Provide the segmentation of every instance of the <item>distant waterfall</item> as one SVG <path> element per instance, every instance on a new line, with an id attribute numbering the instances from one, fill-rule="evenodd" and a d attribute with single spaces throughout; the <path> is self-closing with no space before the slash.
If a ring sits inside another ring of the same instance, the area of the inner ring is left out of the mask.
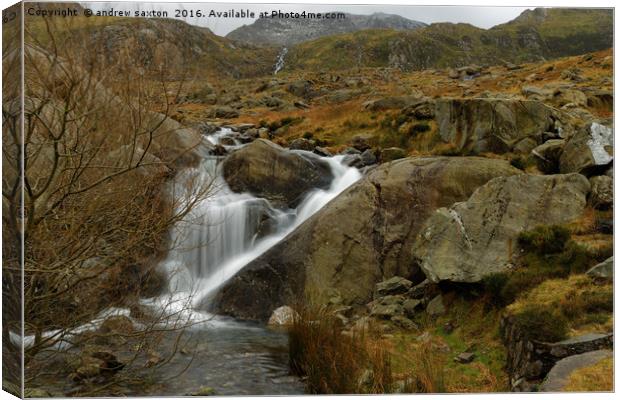
<path id="1" fill-rule="evenodd" d="M 284 61 L 285 57 L 288 52 L 288 48 L 284 47 L 279 54 L 275 65 L 274 71 L 274 75 L 276 75 L 279 71 L 283 69 L 284 65 Z"/>
<path id="2" fill-rule="evenodd" d="M 173 239 L 178 247 L 171 251 L 165 265 L 171 274 L 170 291 L 179 294 L 192 292 L 193 305 L 199 305 L 246 265 L 283 239 L 297 227 L 345 189 L 358 180 L 361 176 L 358 169 L 341 165 L 342 157 L 321 158 L 330 165 L 334 179 L 327 190 L 317 189 L 310 191 L 296 209 L 278 209 L 272 206 L 268 200 L 256 197 L 248 193 L 234 193 L 228 187 L 222 175 L 219 161 L 221 157 L 206 155 L 204 160 L 198 168 L 186 171 L 186 175 L 178 178 L 175 185 L 182 190 L 186 180 L 192 177 L 202 184 L 210 184 L 215 187 L 214 192 L 195 207 L 190 215 L 174 228 Z M 233 132 L 225 128 L 207 138 L 214 144 L 219 144 L 222 138 L 228 136 L 232 137 Z M 225 146 L 230 150 L 243 145 L 237 144 L 233 146 Z"/>

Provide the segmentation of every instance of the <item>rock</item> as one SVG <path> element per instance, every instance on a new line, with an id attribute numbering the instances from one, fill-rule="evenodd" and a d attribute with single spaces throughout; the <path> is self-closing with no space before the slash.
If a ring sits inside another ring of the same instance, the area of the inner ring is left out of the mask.
<path id="1" fill-rule="evenodd" d="M 438 127 L 438 133 L 444 142 L 453 144 L 458 151 L 476 154 L 486 152 L 503 153 L 512 151 L 515 145 L 527 137 L 540 144 L 544 132 L 556 130 L 555 123 L 558 112 L 543 103 L 536 101 L 497 99 L 440 99 L 436 101 L 435 117 Z"/>
<path id="2" fill-rule="evenodd" d="M 275 326 L 289 326 L 293 324 L 295 320 L 299 315 L 295 310 L 288 306 L 282 306 L 274 310 L 270 318 L 269 317 L 268 325 Z"/>
<path id="3" fill-rule="evenodd" d="M 256 126 L 252 123 L 241 123 L 239 124 L 231 125 L 230 128 L 235 132 L 245 132 Z"/>
<path id="4" fill-rule="evenodd" d="M 108 351 L 100 350 L 88 351 L 87 349 L 80 358 L 80 363 L 72 377 L 73 380 L 77 382 L 99 376 L 107 376 L 112 375 L 124 368 L 125 364 L 117 360 L 116 356 Z"/>
<path id="5" fill-rule="evenodd" d="M 345 165 L 350 167 L 363 168 L 364 166 L 362 159 L 360 154 L 348 154 L 343 158 L 342 163 Z"/>
<path id="6" fill-rule="evenodd" d="M 228 152 L 224 146 L 219 144 L 216 144 L 213 149 L 210 153 L 213 155 L 218 156 L 223 156 L 227 154 Z"/>
<path id="7" fill-rule="evenodd" d="M 367 135 L 357 135 L 352 138 L 352 147 L 361 152 L 367 150 L 371 147 L 369 143 L 371 136 Z"/>
<path id="8" fill-rule="evenodd" d="M 340 154 L 345 155 L 353 155 L 355 154 L 360 155 L 361 153 L 362 152 L 352 147 L 347 147 L 347 148 L 340 153 Z"/>
<path id="9" fill-rule="evenodd" d="M 406 316 L 410 318 L 414 317 L 418 310 L 422 308 L 422 301 L 417 299 L 408 299 L 403 302 L 403 309 Z"/>
<path id="10" fill-rule="evenodd" d="M 436 208 L 467 199 L 476 188 L 494 177 L 522 173 L 504 160 L 473 157 L 430 157 L 403 159 L 379 166 L 345 191 L 306 221 L 287 237 L 249 264 L 223 287 L 215 301 L 216 307 L 220 312 L 244 319 L 267 320 L 276 307 L 298 301 L 299 294 L 303 293 L 317 304 L 324 304 L 338 291 L 344 305 L 365 305 L 371 300 L 377 282 L 396 275 L 415 282 L 423 279 L 412 252 L 413 244 L 419 229 Z"/>
<path id="11" fill-rule="evenodd" d="M 303 138 L 299 138 L 294 140 L 290 143 L 289 148 L 292 150 L 300 150 L 313 151 L 315 147 L 315 143 L 314 141 Z"/>
<path id="12" fill-rule="evenodd" d="M 587 275 L 595 279 L 606 280 L 613 281 L 614 271 L 613 272 L 614 266 L 613 256 L 600 263 L 596 265 L 586 272 Z"/>
<path id="13" fill-rule="evenodd" d="M 381 282 L 376 285 L 374 294 L 375 298 L 390 295 L 404 294 L 411 288 L 412 282 L 407 279 L 395 276 L 387 280 Z"/>
<path id="14" fill-rule="evenodd" d="M 286 89 L 290 93 L 296 96 L 304 98 L 308 98 L 312 96 L 313 92 L 312 87 L 312 82 L 305 80 L 299 80 L 289 84 Z"/>
<path id="15" fill-rule="evenodd" d="M 452 321 L 449 321 L 444 324 L 442 328 L 444 333 L 449 335 L 450 334 L 454 331 L 455 327 Z"/>
<path id="16" fill-rule="evenodd" d="M 531 153 L 535 158 L 539 170 L 547 174 L 559 172 L 559 161 L 566 141 L 562 139 L 552 139 L 533 149 Z"/>
<path id="17" fill-rule="evenodd" d="M 330 157 L 334 155 L 327 149 L 326 148 L 317 146 L 317 147 L 314 148 L 314 153 L 320 156 L 325 157 Z"/>
<path id="18" fill-rule="evenodd" d="M 553 94 L 552 100 L 553 104 L 561 107 L 567 104 L 573 104 L 578 107 L 583 107 L 587 106 L 588 100 L 587 96 L 583 92 L 579 90 L 571 89 L 557 89 Z"/>
<path id="19" fill-rule="evenodd" d="M 575 67 L 563 70 L 560 76 L 562 79 L 574 81 L 579 82 L 583 80 L 581 76 L 581 70 L 578 68 Z"/>
<path id="20" fill-rule="evenodd" d="M 371 149 L 367 149 L 360 155 L 362 164 L 366 166 L 372 165 L 377 163 L 377 160 L 372 150 Z"/>
<path id="21" fill-rule="evenodd" d="M 586 178 L 578 174 L 540 176 L 523 174 L 515 176 L 496 178 L 481 187 L 465 202 L 457 203 L 449 208 L 442 208 L 434 212 L 420 232 L 414 246 L 414 251 L 427 278 L 435 283 L 444 280 L 455 282 L 479 282 L 484 275 L 511 269 L 517 249 L 517 238 L 519 233 L 539 225 L 547 225 L 568 223 L 578 218 L 584 210 L 586 203 L 586 196 L 590 189 L 590 184 Z"/>
<path id="22" fill-rule="evenodd" d="M 574 135 L 569 139 L 564 147 L 560 161 L 560 172 L 564 173 L 575 172 L 590 174 L 594 171 L 600 170 L 605 171 L 613 159 L 613 129 L 597 123 L 592 123 L 576 131 Z"/>
<path id="23" fill-rule="evenodd" d="M 226 137 L 222 137 L 220 140 L 220 144 L 226 146 L 232 146 L 236 145 L 234 138 L 227 136 Z"/>
<path id="24" fill-rule="evenodd" d="M 262 105 L 263 103 L 266 107 L 275 108 L 282 107 L 285 103 L 284 101 L 276 97 L 265 97 L 261 99 Z"/>
<path id="25" fill-rule="evenodd" d="M 592 177 L 589 181 L 591 185 L 590 202 L 594 208 L 605 210 L 613 206 L 613 179 L 605 175 Z"/>
<path id="26" fill-rule="evenodd" d="M 420 102 L 421 98 L 418 96 L 397 96 L 393 97 L 389 97 L 375 100 L 364 103 L 364 107 L 370 111 L 382 111 L 394 109 L 401 109 L 415 104 L 416 103 Z"/>
<path id="27" fill-rule="evenodd" d="M 223 162 L 223 171 L 224 177 L 232 190 L 236 192 L 250 192 L 257 196 L 265 198 L 278 205 L 296 206 L 308 191 L 315 188 L 328 188 L 333 178 L 331 170 L 328 164 L 315 155 L 290 152 L 273 143 L 263 139 L 257 140 L 229 155 Z"/>
<path id="28" fill-rule="evenodd" d="M 302 109 L 309 109 L 310 107 L 310 106 L 303 102 L 299 101 L 296 101 L 292 104 L 296 107 Z"/>
<path id="29" fill-rule="evenodd" d="M 537 147 L 537 143 L 533 138 L 527 137 L 520 141 L 515 144 L 513 148 L 513 152 L 519 154 L 529 154 L 533 149 Z"/>
<path id="30" fill-rule="evenodd" d="M 425 101 L 425 102 L 412 106 L 405 108 L 402 112 L 402 114 L 412 116 L 418 120 L 429 120 L 435 118 L 435 104 L 431 101 Z"/>
<path id="31" fill-rule="evenodd" d="M 454 359 L 454 361 L 463 364 L 467 364 L 473 361 L 475 357 L 475 354 L 471 352 L 464 352 L 457 355 Z"/>
<path id="32" fill-rule="evenodd" d="M 428 303 L 426 310 L 427 314 L 431 316 L 436 316 L 443 315 L 446 311 L 445 307 L 443 303 L 443 299 L 441 294 L 439 294 Z"/>
<path id="33" fill-rule="evenodd" d="M 418 329 L 418 327 L 415 323 L 405 316 L 401 315 L 396 315 L 391 318 L 391 320 L 394 324 L 403 329 L 407 330 L 411 330 Z"/>
<path id="34" fill-rule="evenodd" d="M 540 391 L 547 392 L 561 392 L 568 383 L 568 379 L 572 372 L 579 369 L 593 365 L 607 358 L 613 358 L 613 352 L 608 350 L 598 350 L 576 355 L 575 355 L 564 358 L 557 362 L 553 368 L 549 372 L 540 388 Z M 610 374 L 614 372 L 609 371 Z"/>
<path id="35" fill-rule="evenodd" d="M 433 292 L 436 286 L 434 283 L 427 279 L 413 287 L 407 292 L 407 296 L 414 299 L 421 299 L 427 296 Z"/>
<path id="36" fill-rule="evenodd" d="M 226 106 L 219 106 L 221 107 L 216 107 L 212 112 L 212 116 L 216 118 L 236 118 L 239 116 L 239 112 L 236 110 L 230 107 Z"/>
<path id="37" fill-rule="evenodd" d="M 401 296 L 386 296 L 375 300 L 368 304 L 369 311 L 371 316 L 373 317 L 385 319 L 390 319 L 394 316 L 404 314 L 404 309 L 403 305 L 405 298 Z"/>
<path id="38" fill-rule="evenodd" d="M 380 156 L 381 162 L 388 162 L 393 161 L 399 159 L 405 158 L 407 155 L 406 151 L 404 149 L 396 147 L 391 147 L 389 148 L 385 148 L 381 150 Z"/>

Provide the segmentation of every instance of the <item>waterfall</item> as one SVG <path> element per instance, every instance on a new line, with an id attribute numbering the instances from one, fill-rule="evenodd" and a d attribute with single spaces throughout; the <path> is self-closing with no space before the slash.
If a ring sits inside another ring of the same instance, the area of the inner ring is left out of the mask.
<path id="1" fill-rule="evenodd" d="M 274 75 L 276 75 L 279 71 L 283 69 L 284 65 L 284 59 L 288 51 L 288 50 L 285 46 L 278 55 L 276 63 L 274 70 Z"/>
<path id="2" fill-rule="evenodd" d="M 195 179 L 199 185 L 211 185 L 213 189 L 208 197 L 196 205 L 190 214 L 182 221 L 176 225 L 172 233 L 173 242 L 178 246 L 171 251 L 164 265 L 171 277 L 170 286 L 171 295 L 183 299 L 191 298 L 193 306 L 202 306 L 206 300 L 246 265 L 274 246 L 325 205 L 362 176 L 357 169 L 345 166 L 341 163 L 343 155 L 322 159 L 329 164 L 334 177 L 329 188 L 311 190 L 295 209 L 279 209 L 272 206 L 268 200 L 256 197 L 248 193 L 235 193 L 231 191 L 222 176 L 220 157 L 205 155 L 203 162 L 196 168 L 187 171 L 176 179 L 175 186 L 176 195 L 191 195 L 191 191 L 183 193 L 188 179 Z M 206 139 L 215 144 L 221 144 L 220 140 L 225 137 L 235 137 L 231 129 L 223 128 Z M 233 146 L 224 146 L 230 150 L 243 146 L 237 142 Z"/>

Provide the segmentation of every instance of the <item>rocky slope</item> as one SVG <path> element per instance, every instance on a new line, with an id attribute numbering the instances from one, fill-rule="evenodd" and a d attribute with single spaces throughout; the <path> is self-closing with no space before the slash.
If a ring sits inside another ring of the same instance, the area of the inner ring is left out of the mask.
<path id="1" fill-rule="evenodd" d="M 517 63 L 542 60 L 604 49 L 612 46 L 612 14 L 610 10 L 566 9 L 537 9 L 527 11 L 511 22 L 485 30 L 466 24 L 436 23 L 416 31 L 371 30 L 321 38 L 292 47 L 286 56 L 285 70 L 312 70 L 372 67 L 390 67 L 408 71 L 429 68 L 458 67 L 470 64 L 489 65 L 508 62 Z"/>
<path id="2" fill-rule="evenodd" d="M 261 46 L 288 46 L 321 37 L 368 29 L 414 30 L 426 26 L 426 24 L 392 14 L 376 13 L 369 15 L 345 14 L 344 18 L 336 19 L 311 19 L 279 18 L 261 18 L 250 25 L 245 25 L 230 32 L 226 37 L 230 39 Z"/>

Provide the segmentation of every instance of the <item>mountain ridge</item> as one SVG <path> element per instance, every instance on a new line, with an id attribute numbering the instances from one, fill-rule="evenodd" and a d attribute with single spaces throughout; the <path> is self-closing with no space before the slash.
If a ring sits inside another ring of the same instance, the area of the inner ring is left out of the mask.
<path id="1" fill-rule="evenodd" d="M 225 37 L 230 39 L 255 45 L 270 46 L 289 46 L 306 41 L 332 35 L 368 29 L 380 29 L 413 30 L 427 26 L 427 24 L 393 14 L 381 13 L 375 13 L 368 15 L 362 15 L 342 13 L 346 17 L 341 19 L 272 18 L 261 18 L 249 25 L 244 25 L 228 33 Z"/>

